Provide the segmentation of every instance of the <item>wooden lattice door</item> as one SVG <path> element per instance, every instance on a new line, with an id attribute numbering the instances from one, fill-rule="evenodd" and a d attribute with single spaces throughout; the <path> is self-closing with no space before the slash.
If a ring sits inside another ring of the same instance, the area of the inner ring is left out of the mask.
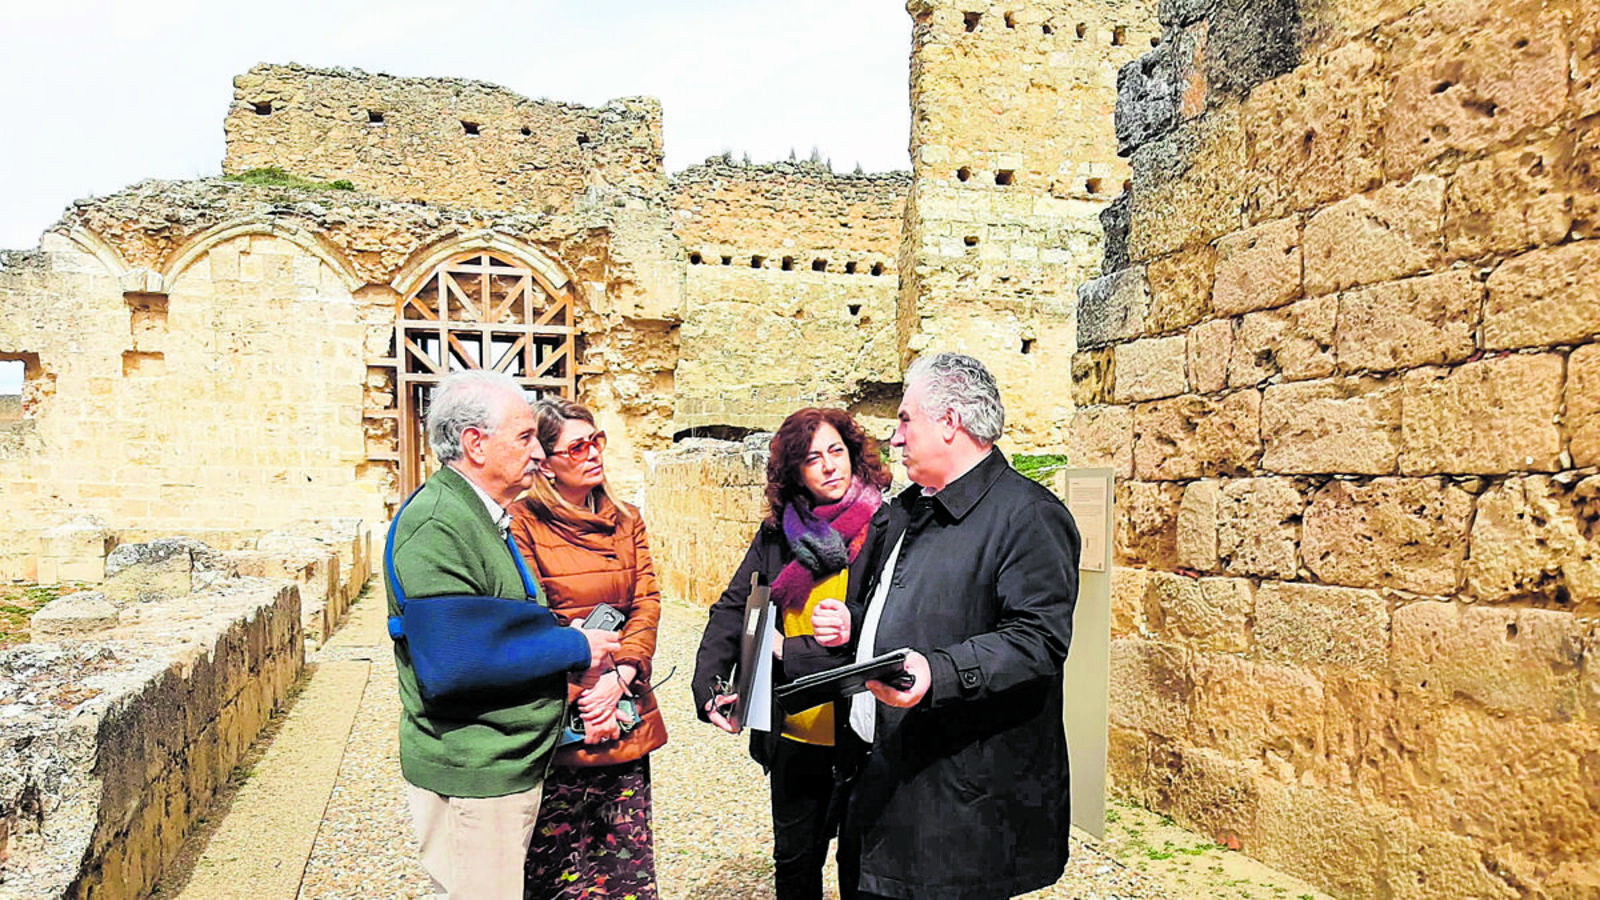
<path id="1" fill-rule="evenodd" d="M 431 471 L 423 419 L 431 391 L 444 376 L 457 370 L 483 368 L 505 371 L 531 392 L 575 399 L 575 334 L 570 286 L 558 291 L 539 272 L 484 252 L 473 252 L 439 265 L 420 289 L 398 302 L 395 338 L 396 388 L 400 426 L 400 478 L 403 497 L 418 487 Z"/>

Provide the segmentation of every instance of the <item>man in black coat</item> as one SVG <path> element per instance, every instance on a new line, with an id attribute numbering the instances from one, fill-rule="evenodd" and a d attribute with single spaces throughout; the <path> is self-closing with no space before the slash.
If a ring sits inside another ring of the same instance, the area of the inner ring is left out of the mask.
<path id="1" fill-rule="evenodd" d="M 888 555 L 877 584 L 843 630 L 858 635 L 858 660 L 903 646 L 913 650 L 906 667 L 915 680 L 904 691 L 876 681 L 853 701 L 850 724 L 867 746 L 841 828 L 841 881 L 847 894 L 866 898 L 1005 898 L 1053 884 L 1065 870 L 1070 824 L 1068 765 L 1063 719 L 1063 663 L 1069 649 L 1078 584 L 1080 537 L 1070 513 L 1052 493 L 1013 470 L 993 444 L 1001 435 L 1004 413 L 994 379 L 976 358 L 945 352 L 911 366 L 894 439 L 914 485 L 880 510 Z"/>

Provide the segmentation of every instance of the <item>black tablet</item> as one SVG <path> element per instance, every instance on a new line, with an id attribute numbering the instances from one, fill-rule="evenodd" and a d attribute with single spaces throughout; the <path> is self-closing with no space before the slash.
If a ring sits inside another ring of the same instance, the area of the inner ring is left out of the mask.
<path id="1" fill-rule="evenodd" d="M 775 689 L 774 695 L 787 714 L 794 714 L 824 703 L 844 698 L 865 690 L 867 681 L 876 680 L 893 685 L 906 678 L 905 662 L 910 652 L 908 648 L 901 648 L 864 661 L 808 675 Z"/>

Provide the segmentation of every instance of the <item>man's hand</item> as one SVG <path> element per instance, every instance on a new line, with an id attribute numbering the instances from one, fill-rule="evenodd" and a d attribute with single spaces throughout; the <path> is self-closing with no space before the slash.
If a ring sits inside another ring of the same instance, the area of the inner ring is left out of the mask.
<path id="1" fill-rule="evenodd" d="M 573 625 L 588 641 L 590 653 L 590 669 L 596 668 L 611 654 L 619 650 L 620 645 L 615 632 L 591 629 L 586 629 Z"/>
<path id="2" fill-rule="evenodd" d="M 931 673 L 929 665 L 925 657 L 916 651 L 910 651 L 905 661 L 905 673 L 913 679 L 911 685 L 904 690 L 899 690 L 881 681 L 869 680 L 865 685 L 878 701 L 892 707 L 907 708 L 916 706 L 926 694 L 931 684 Z"/>
<path id="3" fill-rule="evenodd" d="M 735 727 L 723 714 L 723 710 L 730 709 L 737 702 L 738 694 L 716 694 L 705 705 L 709 721 L 726 732 L 737 733 Z"/>
<path id="4" fill-rule="evenodd" d="M 828 647 L 843 646 L 849 642 L 851 634 L 851 621 L 848 609 L 843 603 L 835 599 L 825 599 L 818 604 L 812 615 L 812 626 L 815 639 L 821 646 Z"/>
<path id="5" fill-rule="evenodd" d="M 585 678 L 585 690 L 580 694 L 577 703 L 580 714 L 585 717 L 615 712 L 619 701 L 626 694 L 622 666 L 617 669 L 603 673 L 591 683 Z"/>

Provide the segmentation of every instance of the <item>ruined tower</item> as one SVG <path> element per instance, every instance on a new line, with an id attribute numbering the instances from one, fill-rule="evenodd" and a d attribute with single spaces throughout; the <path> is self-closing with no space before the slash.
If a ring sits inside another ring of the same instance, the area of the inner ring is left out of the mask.
<path id="1" fill-rule="evenodd" d="M 902 358 L 940 349 L 966 351 L 982 358 L 998 378 L 1009 410 L 1008 434 L 1019 449 L 1061 446 L 1072 409 L 1068 375 L 1073 353 L 1076 288 L 1100 261 L 1102 232 L 1099 215 L 1123 187 L 1129 167 L 1117 157 L 1112 121 L 1118 68 L 1151 47 L 1158 30 L 1150 4 L 1084 0 L 1029 3 L 982 0 L 910 0 L 908 10 L 914 18 L 911 82 L 914 184 L 907 204 L 898 328 Z"/>

